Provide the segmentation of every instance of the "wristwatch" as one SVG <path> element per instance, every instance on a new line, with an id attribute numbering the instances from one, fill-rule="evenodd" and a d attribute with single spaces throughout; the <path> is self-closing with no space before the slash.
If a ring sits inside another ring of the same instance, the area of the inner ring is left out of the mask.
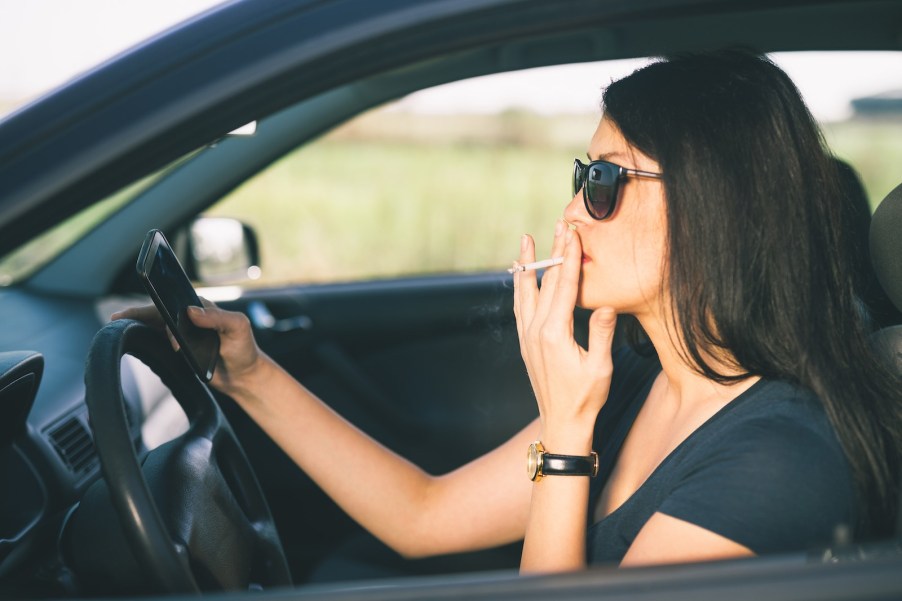
<path id="1" fill-rule="evenodd" d="M 589 456 L 558 455 L 547 453 L 539 440 L 529 445 L 527 459 L 527 470 L 530 480 L 537 482 L 545 476 L 553 475 L 584 476 L 596 477 L 598 471 L 598 454 L 593 450 Z"/>

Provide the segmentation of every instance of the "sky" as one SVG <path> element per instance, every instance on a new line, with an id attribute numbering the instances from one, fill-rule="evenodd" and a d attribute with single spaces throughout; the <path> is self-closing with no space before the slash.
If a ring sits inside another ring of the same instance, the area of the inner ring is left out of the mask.
<path id="1" fill-rule="evenodd" d="M 34 99 L 97 64 L 177 23 L 219 4 L 222 0 L 0 0 L 0 105 L 10 108 Z M 627 74 L 646 61 L 611 61 L 603 64 L 595 63 L 540 69 L 493 76 L 440 86 L 437 90 L 417 93 L 402 101 L 403 109 L 432 113 L 462 112 L 491 112 L 513 107 L 545 113 L 597 111 L 601 88 L 605 83 Z M 775 60 L 786 70 L 800 88 L 815 116 L 822 120 L 839 120 L 849 115 L 851 98 L 902 88 L 902 52 L 890 53 L 872 53 L 865 58 L 853 53 L 832 53 L 827 60 L 815 53 L 774 56 Z"/>
<path id="2" fill-rule="evenodd" d="M 222 2 L 222 0 L 0 0 L 0 99 L 31 98 L 42 93 L 147 38 L 171 26 Z"/>
<path id="3" fill-rule="evenodd" d="M 449 84 L 436 89 L 412 95 L 400 103 L 419 111 L 439 113 L 462 107 L 475 111 L 487 112 L 496 109 L 499 102 L 507 106 L 519 106 L 543 112 L 585 112 L 598 111 L 602 85 L 623 76 L 648 63 L 647 58 L 534 69 L 527 74 L 519 72 L 502 74 Z M 774 54 L 771 58 L 786 71 L 799 88 L 813 114 L 821 121 L 837 121 L 851 116 L 851 99 L 892 90 L 902 90 L 902 52 L 858 53 L 850 52 Z"/>

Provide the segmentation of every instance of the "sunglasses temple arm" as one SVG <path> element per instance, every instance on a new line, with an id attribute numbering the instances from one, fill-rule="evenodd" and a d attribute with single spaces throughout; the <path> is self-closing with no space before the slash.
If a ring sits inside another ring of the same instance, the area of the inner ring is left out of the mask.
<path id="1" fill-rule="evenodd" d="M 635 176 L 653 178 L 657 179 L 661 179 L 663 174 L 639 170 L 634 169 L 624 168 L 624 173 Z"/>

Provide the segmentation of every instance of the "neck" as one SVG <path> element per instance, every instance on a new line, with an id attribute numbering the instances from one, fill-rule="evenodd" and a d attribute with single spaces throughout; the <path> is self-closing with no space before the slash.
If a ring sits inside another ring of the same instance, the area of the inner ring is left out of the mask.
<path id="1" fill-rule="evenodd" d="M 732 383 L 722 384 L 710 379 L 689 364 L 681 347 L 681 335 L 673 320 L 668 322 L 666 316 L 636 316 L 656 350 L 667 385 L 667 396 L 672 398 L 678 405 L 717 402 L 724 405 L 752 386 L 761 377 L 753 376 Z M 718 372 L 727 375 L 737 375 L 741 373 L 734 368 L 729 360 L 719 360 L 707 353 L 701 352 L 707 363 Z M 668 330 L 667 323 L 672 324 Z"/>

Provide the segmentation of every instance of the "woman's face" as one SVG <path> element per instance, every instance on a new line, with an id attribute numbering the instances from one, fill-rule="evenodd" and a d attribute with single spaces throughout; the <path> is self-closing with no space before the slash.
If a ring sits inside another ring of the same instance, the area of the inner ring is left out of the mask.
<path id="1" fill-rule="evenodd" d="M 583 258 L 578 303 L 583 308 L 593 309 L 603 306 L 613 306 L 617 312 L 638 315 L 652 313 L 659 314 L 661 286 L 666 250 L 666 216 L 663 184 L 658 179 L 628 176 L 621 183 L 615 209 L 611 216 L 602 221 L 594 220 L 586 210 L 581 189 L 566 207 L 564 218 L 576 228 L 582 242 Z M 587 153 L 590 160 L 605 160 L 624 167 L 659 173 L 661 168 L 655 161 L 630 146 L 614 123 L 603 116 L 592 139 Z"/>

